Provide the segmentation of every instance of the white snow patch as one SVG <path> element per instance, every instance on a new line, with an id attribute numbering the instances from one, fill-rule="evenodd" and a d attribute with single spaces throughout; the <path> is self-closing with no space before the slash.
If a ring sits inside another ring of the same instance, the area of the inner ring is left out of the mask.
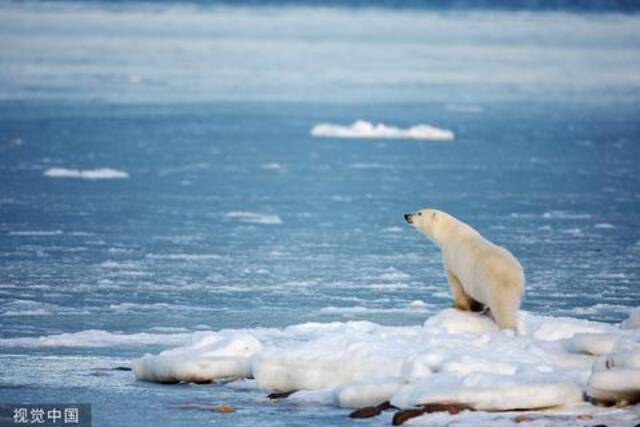
<path id="1" fill-rule="evenodd" d="M 348 126 L 326 123 L 317 124 L 311 130 L 311 135 L 315 137 L 362 139 L 411 139 L 418 140 L 451 141 L 455 138 L 452 131 L 424 124 L 420 124 L 406 129 L 385 125 L 381 123 L 375 124 L 362 120 L 358 120 Z"/>
<path id="2" fill-rule="evenodd" d="M 91 180 L 108 179 L 118 179 L 129 178 L 129 174 L 127 172 L 110 168 L 104 168 L 84 170 L 61 168 L 56 167 L 47 169 L 44 173 L 45 176 L 52 178 L 71 178 Z"/>
<path id="3" fill-rule="evenodd" d="M 277 225 L 282 224 L 282 220 L 278 215 L 272 214 L 266 214 L 254 212 L 242 211 L 234 211 L 226 214 L 227 218 L 236 220 L 241 222 L 248 223 L 256 224 Z"/>

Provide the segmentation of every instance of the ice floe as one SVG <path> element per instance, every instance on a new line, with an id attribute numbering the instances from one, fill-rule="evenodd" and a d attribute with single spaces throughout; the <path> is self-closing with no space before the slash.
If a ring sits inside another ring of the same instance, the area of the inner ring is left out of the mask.
<path id="1" fill-rule="evenodd" d="M 185 382 L 227 382 L 246 378 L 241 387 L 292 393 L 288 398 L 300 404 L 329 405 L 347 408 L 375 406 L 388 401 L 397 408 L 413 408 L 420 405 L 453 403 L 480 411 L 544 410 L 552 408 L 570 413 L 587 409 L 593 414 L 604 411 L 583 398 L 605 403 L 632 404 L 640 399 L 640 330 L 637 322 L 640 310 L 635 310 L 624 324 L 616 325 L 571 318 L 539 316 L 525 312 L 521 314 L 522 334 L 499 330 L 491 319 L 480 314 L 447 309 L 427 319 L 421 326 L 386 326 L 364 321 L 299 324 L 282 329 L 261 328 L 183 333 L 121 335 L 104 331 L 91 331 L 36 338 L 0 338 L 0 347 L 91 346 L 161 344 L 174 348 L 155 354 L 148 354 L 132 362 L 133 373 L 138 380 L 166 383 Z M 421 306 L 420 300 L 408 306 Z"/>
<path id="2" fill-rule="evenodd" d="M 358 120 L 347 126 L 329 123 L 323 123 L 315 125 L 310 132 L 312 136 L 317 137 L 339 138 L 362 139 L 411 139 L 418 140 L 451 141 L 455 138 L 452 131 L 424 124 L 417 125 L 404 129 L 379 123 L 375 124 L 362 120 Z"/>
<path id="3" fill-rule="evenodd" d="M 30 236 L 41 237 L 46 236 L 46 237 L 64 234 L 62 230 L 28 230 L 24 231 L 11 231 L 7 234 L 10 236 Z"/>
<path id="4" fill-rule="evenodd" d="M 129 174 L 127 172 L 110 168 L 104 168 L 84 170 L 61 168 L 55 167 L 47 169 L 44 173 L 45 176 L 52 178 L 70 178 L 91 180 L 112 179 L 120 179 L 129 178 Z"/>
<path id="5" fill-rule="evenodd" d="M 0 347 L 23 347 L 30 348 L 63 347 L 84 347 L 95 348 L 117 346 L 161 345 L 176 346 L 183 346 L 206 337 L 211 332 L 205 332 L 166 334 L 145 333 L 127 334 L 118 333 L 101 330 L 85 330 L 73 333 L 66 333 L 37 337 L 26 337 L 0 338 Z"/>
<path id="6" fill-rule="evenodd" d="M 282 220 L 278 215 L 272 214 L 266 214 L 254 212 L 244 211 L 234 211 L 226 214 L 227 218 L 235 220 L 246 223 L 256 224 L 277 225 L 282 224 Z"/>
<path id="7" fill-rule="evenodd" d="M 623 324 L 627 327 L 570 318 L 557 318 L 522 313 L 523 332 L 520 336 L 500 329 L 484 315 L 447 309 L 426 320 L 422 326 L 390 327 L 367 322 L 335 322 L 326 324 L 312 323 L 294 326 L 282 330 L 268 329 L 224 331 L 224 335 L 204 336 L 188 346 L 166 351 L 156 356 L 148 355 L 133 362 L 137 379 L 163 382 L 188 381 L 212 381 L 240 377 L 255 377 L 255 387 L 271 391 L 297 391 L 289 397 L 295 401 L 352 408 L 375 405 L 388 401 L 399 409 L 434 403 L 455 403 L 481 411 L 530 410 L 581 405 L 585 394 L 599 401 L 634 402 L 640 395 L 640 330 L 635 329 L 638 310 Z"/>
<path id="8" fill-rule="evenodd" d="M 259 351 L 261 347 L 260 342 L 250 334 L 227 337 L 217 334 L 210 334 L 203 337 L 194 344 L 190 346 L 167 350 L 157 355 L 147 355 L 133 362 L 132 369 L 137 379 L 163 383 L 175 383 L 180 381 L 200 383 L 214 380 L 245 378 L 251 375 L 251 357 Z"/>

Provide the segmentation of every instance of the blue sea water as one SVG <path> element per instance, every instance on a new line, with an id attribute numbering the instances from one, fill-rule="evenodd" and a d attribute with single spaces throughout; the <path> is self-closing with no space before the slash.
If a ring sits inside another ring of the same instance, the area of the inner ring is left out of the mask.
<path id="1" fill-rule="evenodd" d="M 473 225 L 491 240 L 510 249 L 523 263 L 528 280 L 524 311 L 618 323 L 640 302 L 640 123 L 640 16 L 610 13 L 402 10 L 379 8 L 98 3 L 0 3 L 0 402 L 91 402 L 96 425 L 350 425 L 344 410 L 269 403 L 260 392 L 209 385 L 166 386 L 135 382 L 130 372 L 111 370 L 134 358 L 172 346 L 163 337 L 205 329 L 279 327 L 298 323 L 361 320 L 394 325 L 414 325 L 451 304 L 437 249 L 403 222 L 402 214 L 425 206 L 440 208 Z M 426 123 L 454 131 L 453 143 L 394 140 L 317 139 L 308 132 L 318 122 L 350 124 L 358 118 L 403 127 Z M 53 168 L 84 170 L 112 168 L 129 174 L 121 179 L 56 178 L 46 175 Z M 177 404 L 198 401 L 230 403 L 239 409 L 234 415 L 175 410 Z M 19 339 L 85 332 L 81 344 L 19 344 Z M 147 333 L 148 342 L 135 342 L 139 333 Z"/>

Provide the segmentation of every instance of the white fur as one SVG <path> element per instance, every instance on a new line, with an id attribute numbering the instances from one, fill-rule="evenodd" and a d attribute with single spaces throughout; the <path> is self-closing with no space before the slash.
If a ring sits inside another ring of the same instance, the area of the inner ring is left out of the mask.
<path id="1" fill-rule="evenodd" d="M 525 279 L 522 267 L 516 258 L 507 250 L 490 242 L 470 226 L 444 212 L 432 209 L 424 209 L 406 216 L 408 222 L 432 240 L 441 250 L 445 270 L 457 308 L 470 311 L 474 300 L 489 307 L 493 317 L 500 328 L 518 330 L 518 310 L 524 289 Z"/>

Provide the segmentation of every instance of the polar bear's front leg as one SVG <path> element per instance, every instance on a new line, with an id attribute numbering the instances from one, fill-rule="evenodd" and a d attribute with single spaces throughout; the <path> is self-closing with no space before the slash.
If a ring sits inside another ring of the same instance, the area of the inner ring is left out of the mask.
<path id="1" fill-rule="evenodd" d="M 462 285 L 458 278 L 454 274 L 449 271 L 446 271 L 447 277 L 452 293 L 454 300 L 454 307 L 461 310 L 466 311 L 473 311 L 472 308 L 476 302 L 464 292 Z"/>

